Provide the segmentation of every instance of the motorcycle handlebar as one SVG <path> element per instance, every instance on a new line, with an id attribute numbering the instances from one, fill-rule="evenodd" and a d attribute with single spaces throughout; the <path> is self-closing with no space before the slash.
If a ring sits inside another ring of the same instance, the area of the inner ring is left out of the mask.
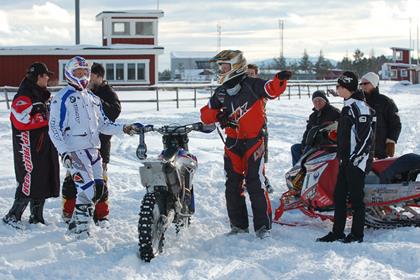
<path id="1" fill-rule="evenodd" d="M 142 134 L 150 132 L 157 132 L 161 134 L 177 134 L 177 133 L 181 134 L 188 133 L 192 131 L 197 131 L 205 133 L 209 133 L 213 131 L 215 129 L 215 125 L 206 125 L 201 122 L 195 122 L 197 123 L 193 123 L 184 125 L 165 125 L 157 128 L 152 125 L 146 125 L 138 129 L 138 132 L 135 134 Z"/>

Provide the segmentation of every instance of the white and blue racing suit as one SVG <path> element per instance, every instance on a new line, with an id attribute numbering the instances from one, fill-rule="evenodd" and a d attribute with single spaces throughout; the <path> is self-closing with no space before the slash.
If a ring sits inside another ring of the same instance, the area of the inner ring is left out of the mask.
<path id="1" fill-rule="evenodd" d="M 107 118 L 103 111 L 100 99 L 87 89 L 79 90 L 69 85 L 57 93 L 52 100 L 49 124 L 49 135 L 55 146 L 60 154 L 70 154 L 72 164 L 69 170 L 77 187 L 77 195 L 76 204 L 88 204 L 95 203 L 100 197 L 96 194 L 97 186 L 103 186 L 102 163 L 102 159 L 99 152 L 100 145 L 99 132 L 108 135 L 123 134 L 123 124 L 118 124 L 114 123 Z"/>

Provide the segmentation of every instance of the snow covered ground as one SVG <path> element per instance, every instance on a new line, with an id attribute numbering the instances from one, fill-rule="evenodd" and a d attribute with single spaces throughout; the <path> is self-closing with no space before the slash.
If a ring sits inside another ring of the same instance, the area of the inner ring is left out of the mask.
<path id="1" fill-rule="evenodd" d="M 45 215 L 48 225 L 28 225 L 28 208 L 23 217 L 26 229 L 14 230 L 0 222 L 0 279 L 212 279 L 420 279 L 420 228 L 403 228 L 392 230 L 366 230 L 364 244 L 318 244 L 314 240 L 331 230 L 331 223 L 307 218 L 298 212 L 285 213 L 284 218 L 288 220 L 303 221 L 309 225 L 298 227 L 273 225 L 272 237 L 264 240 L 256 239 L 254 233 L 229 237 L 224 235 L 229 229 L 224 197 L 223 146 L 217 133 L 203 135 L 194 131 L 190 136 L 190 151 L 198 157 L 199 167 L 195 177 L 196 213 L 190 228 L 176 236 L 173 227 L 166 235 L 164 253 L 147 264 L 140 261 L 137 256 L 137 227 L 139 204 L 146 190 L 141 186 L 138 170 L 140 164 L 135 155 L 138 138 L 126 136 L 113 137 L 111 162 L 109 167 L 110 189 L 111 228 L 106 230 L 93 227 L 93 237 L 86 240 L 72 242 L 65 238 L 66 227 L 60 218 L 61 198 L 49 199 L 46 204 Z M 276 190 L 271 196 L 273 208 L 277 208 L 280 195 L 285 189 L 284 174 L 291 166 L 290 146 L 300 140 L 312 105 L 309 98 L 299 99 L 295 97 L 290 100 L 283 98 L 268 103 L 269 128 L 270 137 L 269 144 L 270 159 L 267 168 L 267 173 Z M 420 153 L 420 124 L 418 120 L 420 100 L 420 87 L 383 83 L 381 90 L 393 98 L 400 110 L 403 127 L 397 149 L 398 155 L 410 152 Z M 194 109 L 191 102 L 182 104 L 182 109 L 174 109 L 174 103 L 165 105 L 159 113 L 153 105 L 124 103 L 120 122 L 139 121 L 156 125 L 196 122 L 199 118 L 198 108 Z M 9 113 L 4 105 L 0 103 L 0 215 L 4 216 L 12 204 L 15 190 L 15 185 Z M 158 154 L 161 149 L 161 140 L 158 134 L 147 134 L 146 139 L 150 157 Z M 341 99 L 329 98 L 334 103 L 341 108 Z"/>

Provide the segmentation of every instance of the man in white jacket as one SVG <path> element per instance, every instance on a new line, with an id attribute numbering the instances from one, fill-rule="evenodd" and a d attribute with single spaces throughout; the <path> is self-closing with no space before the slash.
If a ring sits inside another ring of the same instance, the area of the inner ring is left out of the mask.
<path id="1" fill-rule="evenodd" d="M 143 125 L 137 123 L 126 125 L 114 123 L 107 118 L 102 109 L 100 99 L 87 89 L 90 77 L 90 68 L 86 60 L 80 56 L 76 56 L 68 61 L 65 68 L 65 75 L 68 85 L 57 93 L 52 100 L 49 124 L 49 134 L 62 159 L 63 166 L 69 170 L 77 187 L 77 195 L 75 209 L 72 220 L 69 224 L 69 231 L 75 233 L 80 239 L 89 236 L 89 226 L 92 216 L 94 204 L 103 196 L 104 188 L 102 166 L 102 159 L 99 152 L 100 144 L 99 133 L 110 135 L 126 133 L 132 135 Z"/>

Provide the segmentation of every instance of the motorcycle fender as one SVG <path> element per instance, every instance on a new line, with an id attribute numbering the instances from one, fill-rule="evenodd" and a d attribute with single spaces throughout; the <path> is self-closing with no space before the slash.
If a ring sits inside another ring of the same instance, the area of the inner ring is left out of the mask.
<path id="1" fill-rule="evenodd" d="M 157 160 L 153 161 L 142 162 L 144 166 L 140 166 L 139 171 L 141 179 L 141 182 L 143 186 L 149 189 L 153 189 L 155 185 L 156 186 L 166 186 L 165 175 L 162 170 L 162 162 Z"/>

